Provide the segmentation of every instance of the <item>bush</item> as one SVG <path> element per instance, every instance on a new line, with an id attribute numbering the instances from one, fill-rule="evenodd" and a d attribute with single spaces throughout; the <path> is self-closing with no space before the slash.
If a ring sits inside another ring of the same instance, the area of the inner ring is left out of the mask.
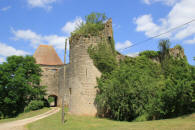
<path id="1" fill-rule="evenodd" d="M 195 72 L 195 67 L 189 65 L 186 58 L 181 59 L 173 58 L 169 53 L 169 40 L 162 41 L 161 40 L 159 44 L 160 51 L 145 51 L 141 53 L 139 57 L 133 58 L 126 57 L 124 60 L 117 64 L 115 52 L 111 44 L 103 43 L 98 44 L 96 47 L 89 47 L 89 52 L 90 56 L 93 60 L 96 67 L 102 72 L 102 76 L 98 80 L 98 92 L 96 96 L 96 101 L 98 108 L 98 114 L 102 116 L 117 120 L 135 121 L 139 121 L 160 119 L 169 118 L 186 114 L 193 112 L 195 108 Z M 153 58 L 161 59 L 159 63 L 153 62 Z"/>
<path id="2" fill-rule="evenodd" d="M 158 58 L 159 56 L 159 52 L 155 51 L 144 51 L 139 54 L 141 56 L 145 56 L 149 58 Z"/>
<path id="3" fill-rule="evenodd" d="M 176 48 L 180 50 L 181 51 L 183 51 L 183 49 L 181 45 L 177 44 L 177 46 L 176 44 L 174 48 Z"/>
<path id="4" fill-rule="evenodd" d="M 48 102 L 50 105 L 53 101 L 54 103 L 54 97 L 48 97 Z"/>
<path id="5" fill-rule="evenodd" d="M 98 85 L 99 91 L 96 98 L 96 102 L 98 106 L 103 112 L 104 115 L 113 119 L 118 120 L 123 120 L 130 121 L 135 119 L 140 120 L 145 120 L 150 119 L 154 116 L 157 118 L 161 112 L 161 104 L 160 99 L 159 93 L 163 87 L 163 83 L 161 82 L 162 78 L 160 71 L 160 66 L 156 64 L 144 57 L 139 57 L 137 58 L 126 58 L 125 61 L 121 62 L 119 67 L 114 70 L 111 74 L 105 76 L 105 73 L 98 81 Z M 155 110 L 153 106 L 157 107 Z"/>
<path id="6" fill-rule="evenodd" d="M 114 70 L 117 66 L 116 56 L 114 51 L 112 49 L 112 44 L 108 44 L 105 40 L 105 42 L 100 43 L 96 46 L 95 47 L 91 46 L 88 48 L 88 52 L 91 58 L 92 58 L 95 65 L 101 72 L 105 73 L 109 73 Z"/>
<path id="7" fill-rule="evenodd" d="M 33 100 L 28 104 L 29 105 L 25 107 L 24 111 L 27 112 L 36 110 L 40 109 L 44 107 L 44 102 L 41 100 Z"/>
<path id="8" fill-rule="evenodd" d="M 164 102 L 164 111 L 166 111 L 165 117 L 168 118 L 178 116 L 185 114 L 187 114 L 193 112 L 194 108 L 193 103 L 194 105 L 195 101 L 193 101 L 193 97 L 195 93 L 195 89 L 194 82 L 192 67 L 188 64 L 187 59 L 177 59 L 171 58 L 167 60 L 165 65 L 164 68 L 164 76 L 166 77 L 165 82 L 165 88 L 163 91 L 163 96 L 162 98 Z"/>
<path id="9" fill-rule="evenodd" d="M 100 31 L 104 29 L 104 21 L 108 20 L 106 19 L 108 18 L 104 15 L 106 14 L 100 13 L 91 13 L 91 14 L 85 17 L 85 19 L 86 23 L 83 22 L 79 24 L 77 28 L 73 33 L 72 31 L 72 36 L 77 35 L 89 35 L 87 34 L 93 35 L 97 35 Z"/>

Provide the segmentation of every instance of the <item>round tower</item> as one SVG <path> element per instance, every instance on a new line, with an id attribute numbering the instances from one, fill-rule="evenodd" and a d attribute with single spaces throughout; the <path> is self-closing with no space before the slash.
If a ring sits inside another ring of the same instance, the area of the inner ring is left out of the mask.
<path id="1" fill-rule="evenodd" d="M 110 18 L 105 25 L 105 29 L 101 32 L 99 36 L 90 36 L 92 35 L 84 36 L 78 36 L 71 37 L 70 42 L 70 63 L 68 68 L 69 70 L 67 77 L 68 77 L 68 80 L 66 84 L 68 86 L 65 88 L 69 89 L 70 100 L 69 103 L 69 110 L 71 114 L 80 115 L 85 115 L 94 116 L 97 114 L 97 110 L 95 102 L 94 103 L 96 96 L 97 90 L 96 85 L 97 87 L 97 80 L 95 80 L 101 76 L 101 72 L 97 69 L 93 63 L 93 61 L 90 57 L 88 53 L 88 47 L 91 45 L 96 45 L 102 41 L 102 39 L 106 39 L 105 38 L 109 40 L 112 36 L 112 21 Z"/>

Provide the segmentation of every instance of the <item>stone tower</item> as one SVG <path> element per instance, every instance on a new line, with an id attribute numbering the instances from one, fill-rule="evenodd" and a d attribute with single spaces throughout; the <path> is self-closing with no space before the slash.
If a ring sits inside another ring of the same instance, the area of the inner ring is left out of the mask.
<path id="1" fill-rule="evenodd" d="M 64 100 L 69 100 L 69 110 L 71 114 L 80 115 L 85 115 L 94 116 L 97 114 L 97 110 L 96 105 L 94 101 L 96 96 L 97 88 L 95 88 L 97 84 L 97 83 L 96 79 L 101 76 L 101 74 L 98 69 L 94 66 L 93 61 L 90 57 L 88 53 L 88 47 L 91 45 L 96 45 L 104 40 L 110 40 L 113 36 L 112 25 L 112 21 L 110 18 L 105 24 L 105 29 L 97 36 L 93 36 L 89 35 L 87 36 L 77 35 L 70 38 L 70 62 L 66 67 L 66 86 L 65 91 L 66 99 Z"/>
<path id="2" fill-rule="evenodd" d="M 94 36 L 88 35 L 89 36 L 76 35 L 70 38 L 70 55 L 69 59 L 70 63 L 65 65 L 66 72 L 65 75 L 65 82 L 64 80 L 64 66 L 62 62 L 52 46 L 46 45 L 40 45 L 37 49 L 34 55 L 33 55 L 36 60 L 36 64 L 40 64 L 42 70 L 41 85 L 47 86 L 47 95 L 52 96 L 56 98 L 55 104 L 60 107 L 62 99 L 64 95 L 65 105 L 69 106 L 69 113 L 76 115 L 83 115 L 94 116 L 97 114 L 97 110 L 96 106 L 95 101 L 97 90 L 97 83 L 96 79 L 101 76 L 101 74 L 98 69 L 94 66 L 93 61 L 90 57 L 88 53 L 88 47 L 91 45 L 96 45 L 106 40 L 111 40 L 113 36 L 112 25 L 112 21 L 110 18 L 105 24 L 105 29 L 100 32 L 98 36 Z M 64 82 L 66 87 L 64 89 Z"/>
<path id="3" fill-rule="evenodd" d="M 64 65 L 61 60 L 52 46 L 46 45 L 40 45 L 37 49 L 33 56 L 35 59 L 37 64 L 39 64 L 42 70 L 41 85 L 46 86 L 47 86 L 46 90 L 47 96 L 51 96 L 55 98 L 55 105 L 53 106 L 57 106 L 61 105 L 61 99 L 64 86 L 64 80 L 63 75 L 64 77 L 63 71 Z"/>

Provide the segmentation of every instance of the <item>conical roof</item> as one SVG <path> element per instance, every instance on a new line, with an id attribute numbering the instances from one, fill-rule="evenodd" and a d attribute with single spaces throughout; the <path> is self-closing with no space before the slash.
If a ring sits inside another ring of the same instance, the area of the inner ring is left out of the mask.
<path id="1" fill-rule="evenodd" d="M 33 56 L 36 60 L 36 63 L 42 65 L 63 65 L 63 63 L 57 54 L 54 48 L 52 47 L 54 46 L 46 45 L 40 45 L 35 52 Z"/>

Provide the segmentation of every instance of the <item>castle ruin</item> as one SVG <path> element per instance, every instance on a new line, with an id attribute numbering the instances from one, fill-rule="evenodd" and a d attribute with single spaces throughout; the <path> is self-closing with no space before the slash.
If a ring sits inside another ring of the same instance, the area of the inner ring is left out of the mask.
<path id="1" fill-rule="evenodd" d="M 97 36 L 89 35 L 85 36 L 81 35 L 75 35 L 70 38 L 69 42 L 70 46 L 69 55 L 69 64 L 64 65 L 52 46 L 46 45 L 40 45 L 37 49 L 34 55 L 33 55 L 36 60 L 36 63 L 40 65 L 42 70 L 41 85 L 47 86 L 47 96 L 51 96 L 55 98 L 55 106 L 61 106 L 62 101 L 62 97 L 64 97 L 64 101 L 65 105 L 69 107 L 69 113 L 76 115 L 82 115 L 95 116 L 97 113 L 97 107 L 95 101 L 97 90 L 97 83 L 96 79 L 100 77 L 101 73 L 95 66 L 93 62 L 88 53 L 89 46 L 95 46 L 99 43 L 113 39 L 112 20 L 110 19 L 104 24 L 104 28 Z M 170 49 L 170 55 L 176 58 L 185 58 L 183 49 L 178 46 Z M 126 57 L 118 53 L 116 57 L 118 61 L 123 59 Z M 154 62 L 159 63 L 159 58 L 155 59 L 152 59 Z M 65 72 L 64 70 L 65 67 Z M 65 82 L 64 80 L 65 77 Z"/>
<path id="2" fill-rule="evenodd" d="M 96 45 L 104 40 L 111 40 L 113 36 L 112 25 L 112 21 L 110 18 L 105 24 L 104 30 L 100 32 L 99 36 L 90 36 L 92 35 L 85 36 L 79 35 L 71 37 L 69 41 L 70 47 L 69 56 L 69 64 L 64 65 L 57 54 L 52 46 L 44 45 L 40 45 L 36 51 L 34 55 L 37 64 L 39 64 L 43 70 L 41 80 L 42 80 L 41 85 L 47 86 L 47 95 L 55 97 L 56 101 L 55 102 L 56 105 L 60 106 L 62 101 L 62 97 L 64 96 L 65 103 L 69 108 L 69 113 L 76 115 L 83 115 L 94 116 L 97 114 L 97 110 L 95 102 L 95 99 L 97 91 L 96 87 L 97 83 L 96 79 L 101 76 L 100 71 L 94 66 L 93 62 L 88 53 L 88 47 L 91 45 Z M 64 79 L 64 68 L 66 69 L 65 78 L 65 82 Z"/>

